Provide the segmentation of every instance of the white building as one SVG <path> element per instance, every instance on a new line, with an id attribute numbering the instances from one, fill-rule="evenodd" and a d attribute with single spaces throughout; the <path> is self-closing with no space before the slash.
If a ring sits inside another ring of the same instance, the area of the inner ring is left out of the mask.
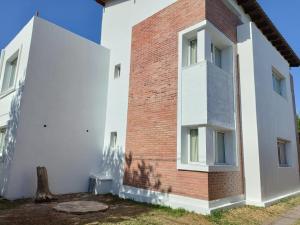
<path id="1" fill-rule="evenodd" d="M 208 214 L 214 209 L 243 204 L 266 206 L 282 198 L 299 192 L 299 169 L 292 82 L 290 67 L 300 66 L 300 60 L 274 26 L 255 0 L 162 0 L 158 1 L 140 0 L 119 1 L 109 0 L 98 0 L 104 6 L 101 43 L 104 47 L 92 43 L 38 18 L 34 18 L 1 53 L 1 75 L 0 84 L 4 92 L 0 96 L 0 125 L 3 138 L 3 159 L 1 173 L 2 195 L 11 199 L 32 196 L 35 190 L 35 166 L 44 165 L 48 168 L 50 188 L 55 193 L 86 192 L 90 173 L 96 173 L 109 185 L 112 179 L 112 186 L 105 186 L 100 182 L 98 188 L 100 193 L 106 190 L 121 197 L 130 198 L 140 201 L 162 204 Z"/>

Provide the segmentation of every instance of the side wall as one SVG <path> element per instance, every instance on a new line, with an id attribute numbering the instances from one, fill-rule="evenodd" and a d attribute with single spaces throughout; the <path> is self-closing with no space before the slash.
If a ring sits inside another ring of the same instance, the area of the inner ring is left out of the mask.
<path id="1" fill-rule="evenodd" d="M 267 201 L 280 196 L 298 191 L 300 187 L 299 182 L 298 157 L 295 130 L 295 121 L 293 105 L 293 100 L 290 83 L 289 68 L 288 63 L 262 34 L 255 24 L 252 24 L 252 29 L 255 77 L 257 114 L 257 120 L 259 133 L 258 138 L 261 161 L 262 193 L 262 200 Z M 290 141 L 287 146 L 289 167 L 279 167 L 277 147 L 277 138 Z M 273 90 L 272 77 L 272 66 L 284 77 L 285 93 L 282 97 Z"/>
<path id="2" fill-rule="evenodd" d="M 7 127 L 7 132 L 8 134 L 5 141 L 8 148 L 4 150 L 3 156 L 0 160 L 0 195 L 2 195 L 7 188 L 7 184 L 9 173 L 9 169 L 14 160 L 13 156 L 15 145 L 15 141 L 17 133 L 17 127 L 19 115 L 19 107 L 27 68 L 29 52 L 30 48 L 33 25 L 33 18 L 5 48 L 2 52 L 0 62 L 0 90 L 2 87 L 2 82 L 4 74 L 6 61 L 15 56 L 18 51 L 18 61 L 16 75 L 15 87 L 11 91 L 4 95 L 0 96 L 0 128 Z"/>
<path id="3" fill-rule="evenodd" d="M 35 18 L 32 42 L 27 70 L 26 82 L 21 103 L 21 112 L 14 158 L 10 173 L 8 188 L 4 197 L 11 198 L 29 197 L 34 195 L 36 188 L 36 166 L 47 166 L 50 188 L 52 192 L 57 194 L 87 191 L 89 174 L 99 166 L 104 133 L 106 106 L 109 54 L 108 50 L 96 44 L 86 40 L 39 18 Z"/>

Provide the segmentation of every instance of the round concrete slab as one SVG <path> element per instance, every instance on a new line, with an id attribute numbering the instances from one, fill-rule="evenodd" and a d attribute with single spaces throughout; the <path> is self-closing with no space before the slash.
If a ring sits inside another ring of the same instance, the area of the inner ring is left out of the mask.
<path id="1" fill-rule="evenodd" d="M 53 208 L 58 211 L 61 212 L 76 214 L 83 214 L 88 213 L 105 211 L 109 208 L 108 205 L 99 202 L 91 201 L 70 201 L 72 202 L 67 202 L 59 203 L 55 206 Z"/>

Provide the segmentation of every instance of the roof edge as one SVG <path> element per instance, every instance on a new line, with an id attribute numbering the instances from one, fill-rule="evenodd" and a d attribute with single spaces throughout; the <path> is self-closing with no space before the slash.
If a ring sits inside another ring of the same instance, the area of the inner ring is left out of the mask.
<path id="1" fill-rule="evenodd" d="M 256 0 L 236 0 L 238 5 L 242 7 L 246 14 L 248 14 L 251 19 L 261 31 L 265 36 L 280 53 L 289 63 L 291 68 L 292 67 L 299 67 L 300 65 L 300 59 L 282 35 L 278 30 L 262 8 Z"/>

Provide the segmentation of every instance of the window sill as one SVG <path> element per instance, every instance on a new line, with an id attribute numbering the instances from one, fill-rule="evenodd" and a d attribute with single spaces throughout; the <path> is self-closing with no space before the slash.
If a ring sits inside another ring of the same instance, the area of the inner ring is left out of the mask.
<path id="1" fill-rule="evenodd" d="M 5 91 L 2 93 L 0 93 L 0 99 L 1 99 L 9 95 L 15 91 L 17 89 L 13 88 L 10 88 L 12 89 L 9 89 Z"/>
<path id="2" fill-rule="evenodd" d="M 235 165 L 214 165 L 196 164 L 182 164 L 182 163 L 177 165 L 177 169 L 180 170 L 198 171 L 201 172 L 216 172 L 233 171 L 239 171 L 239 167 Z"/>

